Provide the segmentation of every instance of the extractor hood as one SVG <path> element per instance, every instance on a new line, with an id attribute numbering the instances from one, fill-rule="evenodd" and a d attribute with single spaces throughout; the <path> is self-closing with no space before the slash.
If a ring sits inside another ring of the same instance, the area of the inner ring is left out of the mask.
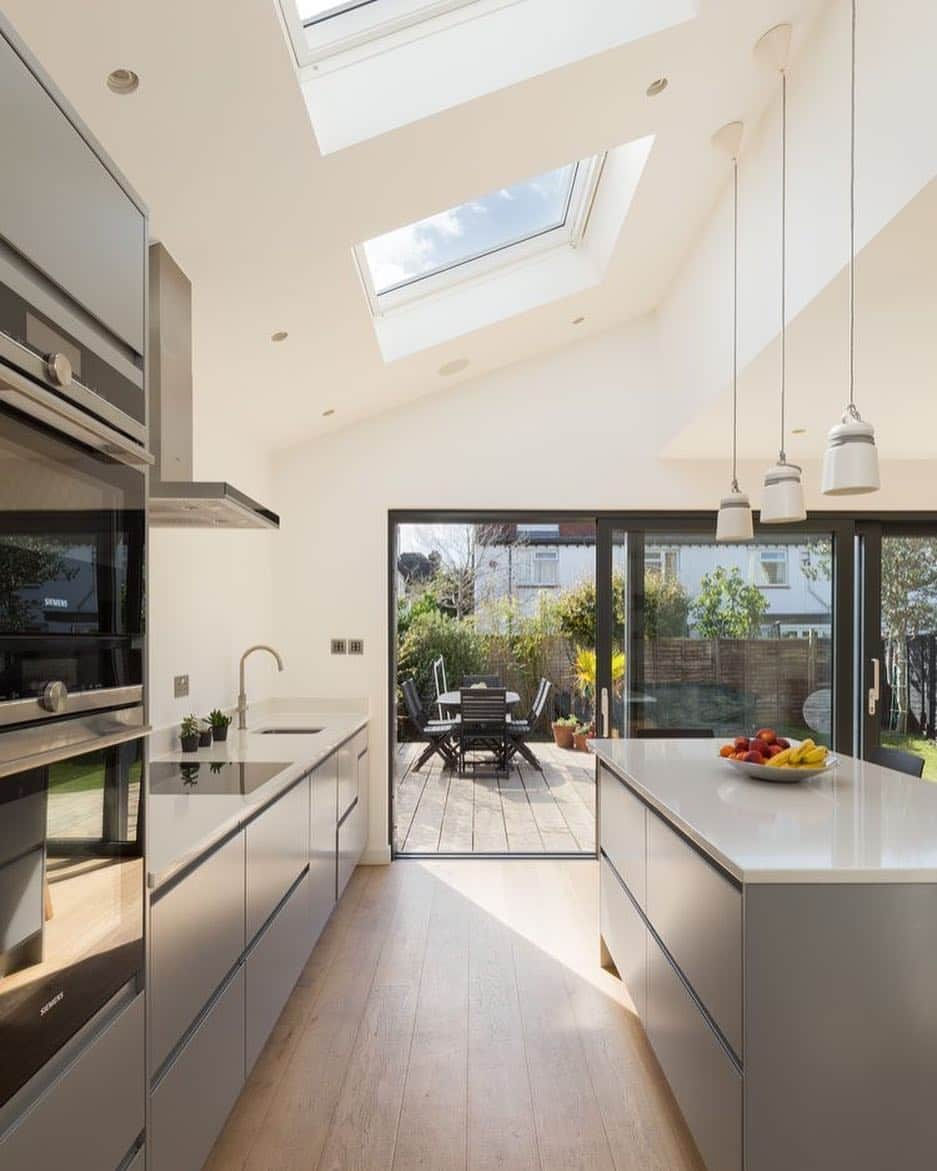
<path id="1" fill-rule="evenodd" d="M 161 243 L 149 248 L 149 432 L 155 463 L 150 475 L 149 512 L 151 525 L 167 527 L 279 528 L 279 516 L 224 481 L 193 481 L 193 441 L 191 335 L 191 283 Z"/>

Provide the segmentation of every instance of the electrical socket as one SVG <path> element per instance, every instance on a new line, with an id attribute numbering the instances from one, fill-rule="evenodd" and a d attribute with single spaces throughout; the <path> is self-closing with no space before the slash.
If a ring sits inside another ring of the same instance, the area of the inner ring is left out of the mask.
<path id="1" fill-rule="evenodd" d="M 351 655 L 363 655 L 364 651 L 364 641 L 361 639 L 348 639 L 348 653 Z"/>
<path id="2" fill-rule="evenodd" d="M 176 675 L 173 680 L 174 698 L 177 699 L 189 696 L 189 678 L 188 674 Z"/>
<path id="3" fill-rule="evenodd" d="M 331 639 L 331 653 L 334 655 L 342 655 L 347 653 L 346 639 Z"/>

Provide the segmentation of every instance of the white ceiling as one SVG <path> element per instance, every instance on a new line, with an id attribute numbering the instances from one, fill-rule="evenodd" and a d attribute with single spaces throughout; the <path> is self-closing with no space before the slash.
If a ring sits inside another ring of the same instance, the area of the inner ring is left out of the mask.
<path id="1" fill-rule="evenodd" d="M 926 186 L 861 252 L 856 263 L 856 400 L 862 415 L 876 426 L 877 441 L 883 454 L 892 459 L 933 459 L 937 413 L 937 179 Z M 828 430 L 839 418 L 848 396 L 848 274 L 845 268 L 802 311 L 787 329 L 787 454 L 792 461 L 821 459 Z M 776 339 L 752 361 L 739 379 L 740 458 L 769 459 L 777 453 L 779 436 L 779 343 Z M 680 459 L 725 459 L 729 444 L 730 399 L 728 390 L 712 399 L 667 446 L 665 456 Z M 913 411 L 896 409 L 896 403 L 913 404 Z M 805 435 L 792 434 L 793 429 L 806 429 Z"/>
<path id="2" fill-rule="evenodd" d="M 732 118 L 755 121 L 775 90 L 775 78 L 754 64 L 751 45 L 772 24 L 789 19 L 802 37 L 825 0 L 702 0 L 697 20 L 512 87 L 323 158 L 319 154 L 274 0 L 161 0 L 160 4 L 107 0 L 81 6 L 70 0 L 5 0 L 7 16 L 152 209 L 152 235 L 163 242 L 194 282 L 195 381 L 200 413 L 221 410 L 265 447 L 280 447 L 608 327 L 657 305 L 725 180 L 725 162 L 710 148 L 710 133 Z M 351 255 L 351 245 L 512 182 L 650 133 L 656 142 L 602 285 L 391 364 L 383 362 Z M 141 87 L 130 97 L 116 97 L 105 88 L 105 76 L 117 66 L 138 71 Z M 448 380 L 437 373 L 441 364 L 463 356 L 471 361 L 465 373 Z M 670 87 L 655 100 L 645 97 L 647 83 L 664 74 Z M 270 343 L 274 330 L 289 330 L 286 343 Z"/>

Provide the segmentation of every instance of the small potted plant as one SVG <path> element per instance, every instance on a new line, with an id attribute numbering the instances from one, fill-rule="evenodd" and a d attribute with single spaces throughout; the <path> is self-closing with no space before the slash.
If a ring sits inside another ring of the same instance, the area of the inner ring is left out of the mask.
<path id="1" fill-rule="evenodd" d="M 193 752 L 197 751 L 199 739 L 199 728 L 198 721 L 194 715 L 190 714 L 181 721 L 180 731 L 181 747 L 183 752 Z"/>
<path id="2" fill-rule="evenodd" d="M 574 747 L 577 751 L 587 751 L 587 739 L 594 735 L 594 726 L 590 723 L 578 723 L 575 728 L 573 737 Z"/>
<path id="3" fill-rule="evenodd" d="M 573 747 L 574 730 L 578 722 L 574 716 L 556 718 L 551 725 L 555 743 L 557 747 L 568 749 Z"/>
<path id="4" fill-rule="evenodd" d="M 218 709 L 214 709 L 208 716 L 214 740 L 218 742 L 226 740 L 229 726 L 232 718 Z"/>
<path id="5" fill-rule="evenodd" d="M 197 720 L 199 740 L 199 747 L 210 747 L 212 743 L 212 727 L 209 721 L 205 719 Z"/>

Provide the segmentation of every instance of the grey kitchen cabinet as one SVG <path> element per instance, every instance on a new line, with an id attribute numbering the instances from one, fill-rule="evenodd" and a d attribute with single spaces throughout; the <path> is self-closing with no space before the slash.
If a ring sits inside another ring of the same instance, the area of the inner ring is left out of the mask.
<path id="1" fill-rule="evenodd" d="M 645 1023 L 647 1012 L 647 928 L 624 885 L 606 858 L 600 860 L 600 928 L 605 947 L 630 995 L 640 1019 Z"/>
<path id="2" fill-rule="evenodd" d="M 310 777 L 310 811 L 311 817 L 309 863 L 309 920 L 308 935 L 310 951 L 320 935 L 334 907 L 336 899 L 336 848 L 338 757 L 336 752 L 314 770 Z"/>
<path id="3" fill-rule="evenodd" d="M 709 1171 L 742 1171 L 742 1076 L 726 1050 L 699 1010 L 683 979 L 652 935 L 647 942 L 647 1007 L 645 1027 L 652 1046 L 696 1141 Z"/>
<path id="4" fill-rule="evenodd" d="M 646 902 L 646 827 L 647 811 L 642 802 L 606 768 L 600 765 L 598 770 L 599 792 L 599 806 L 602 814 L 600 826 L 600 846 L 630 891 L 637 904 L 644 910 Z"/>
<path id="5" fill-rule="evenodd" d="M 150 1073 L 153 1077 L 243 953 L 245 945 L 244 913 L 245 901 L 245 831 L 239 831 L 191 870 L 156 893 L 151 904 L 150 933 L 150 978 L 148 994 L 150 1019 Z"/>
<path id="6" fill-rule="evenodd" d="M 0 1141 L 0 1166 L 5 1171 L 36 1171 L 47 1168 L 67 1168 L 71 1171 L 116 1171 L 145 1128 L 144 994 L 136 995 L 46 1090 L 34 1105 Z"/>
<path id="7" fill-rule="evenodd" d="M 187 1043 L 168 1068 L 152 1092 L 149 1136 L 149 1171 L 200 1171 L 243 1086 L 245 1075 L 245 969 L 240 966 L 215 999 Z"/>
<path id="8" fill-rule="evenodd" d="M 250 1072 L 273 1029 L 304 967 L 308 955 L 309 875 L 306 871 L 252 946 L 245 960 L 246 982 L 246 1073 Z"/>
<path id="9" fill-rule="evenodd" d="M 16 179 L 0 184 L 0 222 L 3 238 L 51 281 L 76 299 L 77 304 L 138 355 L 144 352 L 146 216 L 92 146 L 85 131 L 33 71 L 28 63 L 0 34 L 0 111 L 0 153 L 6 174 Z"/>
<path id="10" fill-rule="evenodd" d="M 741 890 L 654 813 L 648 813 L 647 834 L 647 916 L 664 944 L 736 1054 L 742 1056 L 742 897 Z"/>
<path id="11" fill-rule="evenodd" d="M 309 854 L 309 777 L 305 776 L 263 810 L 246 827 L 246 937 L 248 944 L 264 925 L 278 904 L 307 865 Z"/>
<path id="12" fill-rule="evenodd" d="M 342 821 L 358 796 L 358 781 L 356 743 L 357 738 L 353 737 L 340 746 L 337 753 L 338 775 L 338 822 Z"/>
<path id="13" fill-rule="evenodd" d="M 335 878 L 336 884 L 336 898 L 340 899 L 357 864 L 358 856 L 356 845 L 360 837 L 359 826 L 361 811 L 357 800 L 347 812 L 337 829 L 336 837 L 337 845 L 337 861 Z"/>

